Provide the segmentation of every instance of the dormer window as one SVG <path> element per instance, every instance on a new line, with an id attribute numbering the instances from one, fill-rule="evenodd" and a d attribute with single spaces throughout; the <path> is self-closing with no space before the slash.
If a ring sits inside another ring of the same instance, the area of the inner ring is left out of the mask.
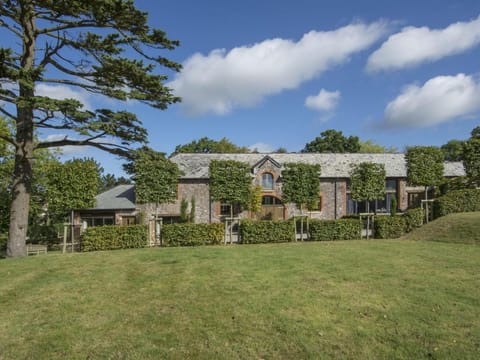
<path id="1" fill-rule="evenodd" d="M 274 188 L 274 179 L 272 174 L 270 173 L 265 173 L 263 174 L 262 175 L 262 188 L 265 190 L 273 190 Z"/>

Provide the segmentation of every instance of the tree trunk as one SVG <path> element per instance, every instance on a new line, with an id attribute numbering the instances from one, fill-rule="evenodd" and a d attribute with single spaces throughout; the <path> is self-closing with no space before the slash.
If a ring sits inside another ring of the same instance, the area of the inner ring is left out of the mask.
<path id="1" fill-rule="evenodd" d="M 7 256 L 11 257 L 26 256 L 26 241 L 29 211 L 30 196 L 32 177 L 33 139 L 33 127 L 30 120 L 30 124 L 22 125 L 27 121 L 20 121 L 20 114 L 17 129 L 17 141 L 21 146 L 17 146 L 15 160 L 13 188 L 13 196 L 10 211 L 10 216 L 9 235 L 7 245 Z"/>
<path id="2" fill-rule="evenodd" d="M 31 101 L 34 95 L 35 80 L 34 76 L 35 42 L 35 18 L 33 4 L 31 3 L 21 4 L 20 15 L 23 32 L 23 48 L 19 86 L 19 101 L 17 105 L 16 134 L 16 149 L 12 194 L 12 202 L 10 212 L 10 216 L 9 235 L 7 245 L 7 256 L 10 257 L 26 256 L 26 243 L 31 187 L 33 173 L 32 168 L 34 145 L 33 107 Z"/>

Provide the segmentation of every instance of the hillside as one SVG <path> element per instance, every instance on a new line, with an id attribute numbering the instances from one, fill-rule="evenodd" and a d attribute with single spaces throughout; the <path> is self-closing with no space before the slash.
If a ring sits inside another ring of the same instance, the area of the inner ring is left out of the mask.
<path id="1" fill-rule="evenodd" d="M 480 212 L 473 212 L 469 213 L 458 213 L 452 214 L 439 218 L 404 236 L 403 239 L 456 243 L 473 244 L 480 245 Z"/>

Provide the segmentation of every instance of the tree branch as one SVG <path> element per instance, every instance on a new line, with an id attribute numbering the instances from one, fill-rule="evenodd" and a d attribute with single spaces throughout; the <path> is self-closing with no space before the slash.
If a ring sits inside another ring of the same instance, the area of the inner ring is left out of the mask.
<path id="1" fill-rule="evenodd" d="M 132 152 L 129 147 L 107 142 L 102 143 L 93 141 L 98 138 L 98 134 L 97 136 L 88 139 L 82 140 L 71 140 L 67 138 L 62 140 L 54 141 L 47 141 L 38 143 L 35 147 L 35 149 L 50 148 L 54 147 L 73 146 L 91 146 L 110 153 L 124 157 L 130 158 L 132 156 Z"/>

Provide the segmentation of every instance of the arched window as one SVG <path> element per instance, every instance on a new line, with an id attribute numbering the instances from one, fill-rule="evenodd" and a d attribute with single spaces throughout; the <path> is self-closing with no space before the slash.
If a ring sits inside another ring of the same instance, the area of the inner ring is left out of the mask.
<path id="1" fill-rule="evenodd" d="M 263 189 L 272 190 L 274 189 L 274 182 L 273 175 L 270 173 L 265 173 L 263 174 L 262 175 L 262 187 Z"/>

